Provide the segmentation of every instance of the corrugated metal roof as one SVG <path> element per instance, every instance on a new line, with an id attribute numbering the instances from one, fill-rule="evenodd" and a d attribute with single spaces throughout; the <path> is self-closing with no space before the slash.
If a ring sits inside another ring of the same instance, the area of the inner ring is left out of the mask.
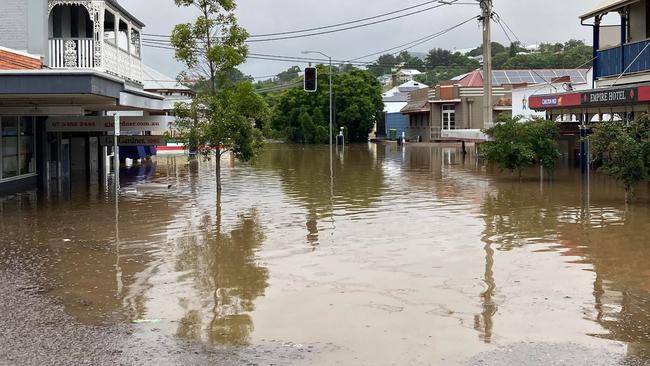
<path id="1" fill-rule="evenodd" d="M 412 113 L 416 113 L 429 112 L 430 108 L 428 100 L 424 100 L 422 101 L 417 101 L 408 103 L 401 111 L 401 113 L 405 114 Z"/>
<path id="2" fill-rule="evenodd" d="M 192 90 L 188 87 L 181 84 L 176 80 L 148 66 L 143 64 L 142 66 L 144 90 L 153 91 L 161 90 L 165 90 L 186 91 L 191 92 Z"/>
<path id="3" fill-rule="evenodd" d="M 583 20 L 591 18 L 597 15 L 609 12 L 630 4 L 635 3 L 641 0 L 604 0 L 598 5 L 590 11 L 580 17 Z"/>
<path id="4" fill-rule="evenodd" d="M 404 102 L 391 102 L 389 103 L 385 103 L 384 112 L 389 113 L 400 113 L 402 109 L 408 105 L 408 103 Z"/>

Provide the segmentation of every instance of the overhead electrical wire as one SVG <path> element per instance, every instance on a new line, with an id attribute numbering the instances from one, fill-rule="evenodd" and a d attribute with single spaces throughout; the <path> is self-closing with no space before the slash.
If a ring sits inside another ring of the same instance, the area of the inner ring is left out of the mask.
<path id="1" fill-rule="evenodd" d="M 474 16 L 451 27 L 435 33 L 395 47 L 352 59 L 346 60 L 332 60 L 332 62 L 340 64 L 351 64 L 365 66 L 376 66 L 375 61 L 356 61 L 361 59 L 385 53 L 397 49 L 401 49 L 396 54 L 430 41 L 454 30 L 468 23 L 473 20 L 478 18 L 478 16 Z M 329 59 L 317 58 L 310 58 L 294 56 L 287 56 L 263 54 L 254 53 L 250 53 L 248 58 L 265 60 L 268 59 L 276 61 L 307 62 L 329 62 Z M 142 45 L 149 47 L 174 50 L 169 41 L 161 40 L 150 40 L 144 39 Z"/>
<path id="2" fill-rule="evenodd" d="M 349 61 L 355 61 L 374 56 L 385 54 L 388 52 L 400 49 L 400 50 L 392 55 L 397 54 L 430 41 L 454 30 L 466 24 L 475 19 L 479 19 L 479 16 L 475 16 L 465 21 L 446 29 L 410 42 L 381 51 L 372 53 L 370 54 L 352 59 Z"/>
<path id="3" fill-rule="evenodd" d="M 250 54 L 247 58 L 251 59 L 273 61 L 296 63 L 319 63 L 323 64 L 329 62 L 329 59 L 317 58 L 307 58 L 290 56 L 259 54 Z M 343 65 L 348 64 L 353 66 L 374 67 L 387 67 L 404 65 L 401 63 L 380 63 L 358 62 L 351 62 L 344 60 L 338 60 L 332 59 L 333 64 Z M 158 45 L 145 45 L 143 46 L 173 51 L 174 48 L 170 46 Z M 455 68 L 463 68 L 468 66 L 466 65 L 445 65 L 438 67 Z"/>
<path id="4" fill-rule="evenodd" d="M 246 42 L 251 43 L 275 41 L 302 38 L 334 33 L 370 26 L 422 13 L 448 5 L 461 4 L 476 4 L 470 3 L 462 3 L 457 0 L 436 0 L 427 2 L 421 4 L 376 16 L 342 23 L 305 30 L 291 31 L 258 35 L 251 35 Z M 363 22 L 369 20 L 381 18 L 417 8 L 431 3 L 438 3 L 436 5 L 414 11 L 367 23 L 340 28 L 337 27 Z M 169 39 L 171 35 L 151 34 L 145 33 L 144 36 Z M 299 33 L 311 32 L 314 30 L 323 30 L 325 29 L 331 29 L 331 30 L 302 34 Z M 281 37 L 273 37 L 276 35 L 288 35 Z"/>
<path id="5" fill-rule="evenodd" d="M 252 38 L 268 37 L 288 35 L 288 34 L 303 33 L 317 31 L 325 29 L 340 27 L 371 20 L 378 19 L 383 17 L 392 15 L 421 7 L 434 3 L 444 3 L 444 1 L 438 0 L 425 1 L 426 2 L 415 5 L 405 8 L 381 14 L 374 16 L 356 20 L 350 21 L 324 26 L 293 31 L 288 31 L 282 32 L 253 35 L 249 36 Z"/>

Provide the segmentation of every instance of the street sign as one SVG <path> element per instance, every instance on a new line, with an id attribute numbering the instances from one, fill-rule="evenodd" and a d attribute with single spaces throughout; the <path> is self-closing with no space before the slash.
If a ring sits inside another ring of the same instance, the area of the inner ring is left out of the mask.
<path id="1" fill-rule="evenodd" d="M 118 137 L 118 146 L 166 146 L 166 139 L 162 136 L 125 136 L 123 135 Z M 100 144 L 104 146 L 112 146 L 114 143 L 114 136 L 101 136 L 100 140 Z"/>

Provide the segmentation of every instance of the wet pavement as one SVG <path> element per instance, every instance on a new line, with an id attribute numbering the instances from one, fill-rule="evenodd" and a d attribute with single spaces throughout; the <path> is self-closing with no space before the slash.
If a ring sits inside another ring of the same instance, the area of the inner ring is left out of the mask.
<path id="1" fill-rule="evenodd" d="M 619 184 L 594 174 L 587 190 L 577 169 L 562 166 L 551 180 L 540 182 L 536 172 L 527 172 L 523 181 L 491 168 L 449 146 L 356 145 L 337 151 L 331 180 L 327 148 L 269 145 L 255 164 L 233 166 L 224 158 L 224 194 L 216 197 L 213 162 L 189 162 L 183 157 L 159 157 L 153 164 L 124 171 L 119 199 L 101 186 L 82 187 L 65 194 L 41 195 L 31 192 L 0 198 L 0 309 L 4 315 L 0 321 L 0 364 L 189 364 L 520 365 L 650 365 L 650 198 L 647 185 L 640 188 L 637 202 L 626 208 Z M 142 189 L 142 181 L 173 185 L 170 190 Z"/>

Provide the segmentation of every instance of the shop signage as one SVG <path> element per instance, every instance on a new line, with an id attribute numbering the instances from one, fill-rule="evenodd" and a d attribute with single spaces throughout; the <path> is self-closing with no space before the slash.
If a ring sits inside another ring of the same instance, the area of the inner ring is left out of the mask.
<path id="1" fill-rule="evenodd" d="M 114 117 L 110 116 L 92 116 L 88 117 L 52 117 L 47 120 L 47 131 L 52 132 L 114 132 L 115 128 Z M 166 132 L 175 119 L 170 116 L 147 116 L 131 117 L 121 116 L 119 128 L 121 132 Z"/>
<path id="2" fill-rule="evenodd" d="M 557 106 L 560 104 L 561 98 L 555 97 L 542 97 L 541 100 L 541 106 Z"/>
<path id="3" fill-rule="evenodd" d="M 579 106 L 581 102 L 581 95 L 578 93 L 572 93 L 570 94 L 544 95 L 530 97 L 528 105 L 530 109 L 539 110 L 554 108 L 568 107 L 575 106 Z"/>
<path id="4" fill-rule="evenodd" d="M 637 88 L 625 88 L 621 89 L 615 89 L 587 92 L 583 93 L 581 99 L 582 105 L 600 105 L 625 104 L 635 102 L 638 100 L 638 92 Z"/>
<path id="5" fill-rule="evenodd" d="M 166 139 L 162 136 L 125 136 L 123 135 L 118 137 L 118 146 L 166 146 Z M 114 136 L 102 136 L 100 139 L 100 144 L 103 146 L 113 146 L 114 142 Z"/>

